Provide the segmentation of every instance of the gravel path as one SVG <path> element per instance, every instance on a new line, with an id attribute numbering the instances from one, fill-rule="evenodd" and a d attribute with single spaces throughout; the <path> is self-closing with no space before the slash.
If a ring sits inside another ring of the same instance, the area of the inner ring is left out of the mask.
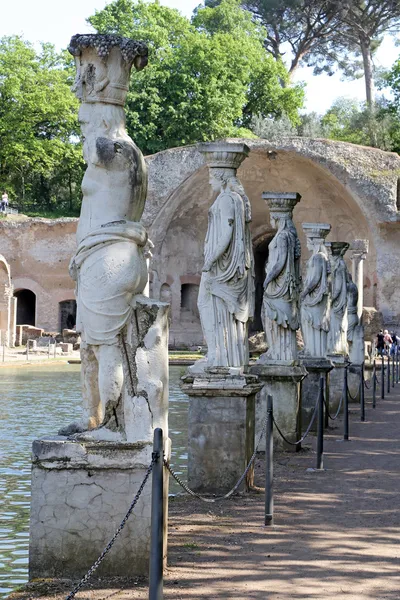
<path id="1" fill-rule="evenodd" d="M 169 541 L 169 565 L 164 584 L 164 598 L 178 600 L 209 598 L 278 600 L 297 599 L 400 600 L 400 396 L 396 385 L 396 394 L 392 393 L 373 410 L 368 403 L 366 423 L 359 422 L 358 407 L 352 406 L 350 442 L 341 442 L 342 423 L 337 421 L 325 438 L 325 472 L 308 472 L 307 468 L 316 466 L 315 444 L 296 454 L 281 453 L 275 457 L 275 526 L 263 527 L 264 494 L 255 492 L 235 498 L 215 507 L 190 499 L 176 498 L 170 504 Z M 95 582 L 94 586 L 77 595 L 78 600 L 124 600 L 149 598 L 145 582 L 133 581 Z M 71 586 L 71 582 L 42 582 L 10 597 L 14 600 L 37 598 L 62 600 Z M 263 486 L 263 461 L 259 460 L 256 467 L 258 485 Z"/>

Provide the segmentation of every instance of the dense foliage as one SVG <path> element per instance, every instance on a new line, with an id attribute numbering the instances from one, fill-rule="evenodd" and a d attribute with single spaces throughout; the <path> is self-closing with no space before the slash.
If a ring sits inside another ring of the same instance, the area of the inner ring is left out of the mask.
<path id="1" fill-rule="evenodd" d="M 29 43 L 17 37 L 5 37 L 0 40 L 0 187 L 8 191 L 11 204 L 16 204 L 26 211 L 51 211 L 55 209 L 72 214 L 79 208 L 80 198 L 79 183 L 82 177 L 83 164 L 79 142 L 77 116 L 78 104 L 70 90 L 73 70 L 71 62 L 65 54 L 57 54 L 50 44 L 44 44 L 38 54 Z"/>
<path id="2" fill-rule="evenodd" d="M 250 13 L 241 9 L 239 0 L 223 0 L 217 8 L 199 8 L 191 22 L 176 11 L 155 3 L 148 3 L 143 0 L 116 0 L 88 19 L 97 31 L 103 33 L 115 33 L 146 41 L 150 47 L 149 66 L 141 72 L 133 74 L 126 107 L 128 131 L 145 154 L 152 153 L 171 147 L 236 135 L 251 135 L 248 129 L 255 113 L 267 117 L 286 114 L 295 123 L 304 98 L 301 86 L 282 87 L 282 82 L 287 82 L 288 76 L 282 62 L 274 59 L 263 47 L 265 32 L 261 26 L 253 21 Z"/>

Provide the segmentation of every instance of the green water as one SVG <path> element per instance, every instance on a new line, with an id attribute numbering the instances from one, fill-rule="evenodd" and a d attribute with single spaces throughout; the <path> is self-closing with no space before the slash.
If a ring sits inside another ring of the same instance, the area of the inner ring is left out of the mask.
<path id="1" fill-rule="evenodd" d="M 30 496 L 30 456 L 32 440 L 42 436 L 56 433 L 59 427 L 79 418 L 80 408 L 80 367 L 73 365 L 56 365 L 58 366 L 23 368 L 0 368 L 0 571 L 0 598 L 4 598 L 16 587 L 25 583 L 28 578 L 29 518 Z M 187 458 L 187 396 L 179 389 L 179 379 L 185 367 L 170 367 L 170 386 L 169 427 L 172 444 L 172 455 L 171 462 L 178 474 L 185 470 Z M 172 484 L 171 493 L 177 491 Z"/>

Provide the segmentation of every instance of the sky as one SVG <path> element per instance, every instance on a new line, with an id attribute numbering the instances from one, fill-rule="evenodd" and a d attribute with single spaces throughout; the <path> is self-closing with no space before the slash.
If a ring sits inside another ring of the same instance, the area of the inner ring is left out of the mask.
<path id="1" fill-rule="evenodd" d="M 32 42 L 44 41 L 53 43 L 59 49 L 67 46 L 72 35 L 92 31 L 86 22 L 86 18 L 93 14 L 97 10 L 102 10 L 110 0 L 8 0 L 0 0 L 2 4 L 0 18 L 0 36 L 17 34 Z M 365 100 L 365 88 L 363 79 L 352 81 L 342 81 L 340 73 L 330 77 L 326 75 L 313 76 L 311 68 L 304 67 L 297 70 L 294 80 L 307 82 L 305 107 L 307 112 L 314 111 L 322 114 L 329 108 L 337 97 L 343 96 Z M 384 41 L 377 53 L 376 60 L 377 66 L 390 67 L 400 54 L 400 48 L 396 48 L 392 39 L 388 37 Z M 194 8 L 200 4 L 202 0 L 161 0 L 161 4 L 177 9 L 188 17 L 192 14 Z"/>

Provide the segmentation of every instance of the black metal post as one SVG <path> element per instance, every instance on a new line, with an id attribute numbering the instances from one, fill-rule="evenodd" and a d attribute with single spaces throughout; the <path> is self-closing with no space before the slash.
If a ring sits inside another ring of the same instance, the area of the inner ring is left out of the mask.
<path id="1" fill-rule="evenodd" d="M 323 376 L 320 379 L 319 393 L 318 402 L 318 422 L 317 445 L 317 470 L 323 470 L 323 446 L 324 424 L 324 388 L 325 384 Z"/>
<path id="2" fill-rule="evenodd" d="M 164 493 L 163 476 L 163 434 L 162 429 L 158 428 L 154 432 L 153 456 L 154 462 L 152 473 L 151 525 L 151 544 L 150 555 L 149 578 L 149 600 L 163 600 L 163 537 L 164 521 L 163 498 Z"/>
<path id="3" fill-rule="evenodd" d="M 267 417 L 266 442 L 266 469 L 265 492 L 265 525 L 269 526 L 273 525 L 273 450 L 273 399 L 271 395 L 267 395 Z"/>
<path id="4" fill-rule="evenodd" d="M 372 405 L 375 410 L 376 407 L 376 387 L 377 382 L 376 377 L 376 361 L 374 358 L 373 365 L 372 385 L 373 397 L 373 405 Z"/>
<path id="5" fill-rule="evenodd" d="M 396 382 L 398 385 L 399 381 L 399 357 L 398 348 L 397 346 L 396 353 Z"/>
<path id="6" fill-rule="evenodd" d="M 327 407 L 329 408 L 330 406 L 329 402 L 330 396 L 329 377 L 329 373 L 325 373 L 325 402 Z M 325 429 L 329 429 L 329 417 L 328 410 L 325 410 L 325 417 L 324 421 Z"/>
<path id="7" fill-rule="evenodd" d="M 364 371 L 364 363 L 363 363 L 360 368 L 360 399 L 361 417 L 361 421 L 364 422 L 365 420 L 365 392 Z"/>
<path id="8" fill-rule="evenodd" d="M 384 400 L 385 394 L 385 383 L 384 368 L 385 370 L 384 363 L 384 357 L 382 353 L 381 358 L 381 399 Z"/>
<path id="9" fill-rule="evenodd" d="M 388 368 L 387 375 L 387 392 L 389 395 L 390 391 L 390 356 L 388 353 L 387 370 Z"/>
<path id="10" fill-rule="evenodd" d="M 344 391 L 343 389 L 344 397 L 344 440 L 347 441 L 349 440 L 349 416 L 348 381 L 348 365 L 346 365 L 344 373 Z"/>
<path id="11" fill-rule="evenodd" d="M 391 376 L 392 382 L 392 388 L 394 388 L 395 384 L 395 358 L 393 353 L 392 358 L 392 378 Z"/>

